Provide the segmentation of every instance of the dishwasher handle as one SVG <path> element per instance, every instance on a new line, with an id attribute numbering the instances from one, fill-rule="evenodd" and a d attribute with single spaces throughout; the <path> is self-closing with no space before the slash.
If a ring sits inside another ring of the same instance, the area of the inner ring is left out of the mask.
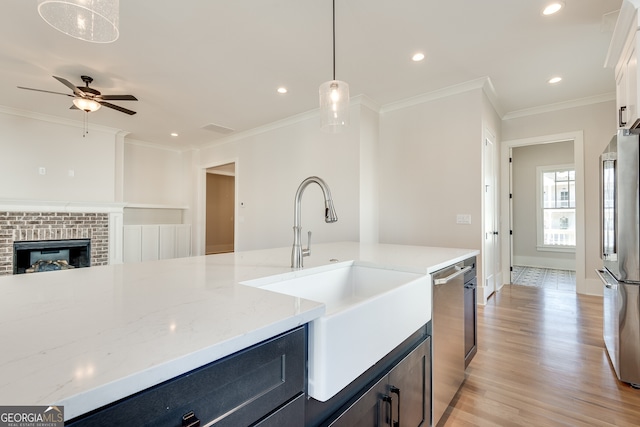
<path id="1" fill-rule="evenodd" d="M 441 278 L 435 279 L 434 282 L 435 285 L 442 285 L 463 274 L 472 269 L 472 266 L 467 266 L 463 268 L 456 271 L 448 276 Z"/>

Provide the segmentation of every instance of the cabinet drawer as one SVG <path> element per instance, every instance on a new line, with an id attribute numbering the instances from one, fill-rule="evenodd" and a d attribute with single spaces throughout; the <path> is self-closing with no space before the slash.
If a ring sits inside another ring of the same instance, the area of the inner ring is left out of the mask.
<path id="1" fill-rule="evenodd" d="M 305 419 L 304 420 L 305 412 L 305 394 L 301 392 L 299 396 L 262 420 L 252 427 L 304 427 Z"/>
<path id="2" fill-rule="evenodd" d="M 328 427 L 365 427 L 398 425 L 412 427 L 421 427 L 430 425 L 431 417 L 431 337 L 426 337 L 422 342 L 400 361 L 383 377 L 365 390 L 354 402 L 343 408 L 341 413 L 330 423 Z"/>
<path id="3" fill-rule="evenodd" d="M 88 415 L 72 421 L 69 425 L 76 427 L 126 425 L 149 426 L 180 426 L 184 414 L 193 411 L 203 426 L 209 423 L 216 426 L 248 426 L 271 413 L 303 392 L 305 379 L 306 347 L 306 329 L 301 327 L 158 385 Z M 304 413 L 300 420 L 304 423 Z"/>

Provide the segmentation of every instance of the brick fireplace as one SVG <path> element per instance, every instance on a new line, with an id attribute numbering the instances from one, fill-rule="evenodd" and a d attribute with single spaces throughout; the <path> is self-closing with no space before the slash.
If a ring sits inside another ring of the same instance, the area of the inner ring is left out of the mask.
<path id="1" fill-rule="evenodd" d="M 0 275 L 13 274 L 14 242 L 59 240 L 72 239 L 89 239 L 91 243 L 90 266 L 105 265 L 109 263 L 109 248 L 110 224 L 109 213 L 77 212 L 41 212 L 15 211 L 0 211 Z"/>

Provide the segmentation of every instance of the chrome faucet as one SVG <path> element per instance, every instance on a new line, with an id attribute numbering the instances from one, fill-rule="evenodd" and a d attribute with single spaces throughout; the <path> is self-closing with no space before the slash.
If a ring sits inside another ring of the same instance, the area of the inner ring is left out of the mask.
<path id="1" fill-rule="evenodd" d="M 307 249 L 302 249 L 301 240 L 301 201 L 302 195 L 307 186 L 312 183 L 316 183 L 321 187 L 325 201 L 325 223 L 335 223 L 338 219 L 334 208 L 330 190 L 327 184 L 320 177 L 312 176 L 303 180 L 296 192 L 294 204 L 294 239 L 291 260 L 291 267 L 295 269 L 299 269 L 303 267 L 303 257 L 310 255 L 310 248 L 311 232 L 308 233 L 308 245 Z"/>

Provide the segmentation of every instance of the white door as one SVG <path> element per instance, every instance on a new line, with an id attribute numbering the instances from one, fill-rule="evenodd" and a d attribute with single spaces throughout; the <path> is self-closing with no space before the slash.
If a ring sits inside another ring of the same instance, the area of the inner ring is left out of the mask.
<path id="1" fill-rule="evenodd" d="M 483 273 L 485 281 L 484 286 L 485 301 L 498 289 L 497 276 L 499 278 L 497 265 L 498 257 L 498 227 L 496 219 L 497 204 L 496 199 L 497 195 L 496 186 L 497 181 L 495 171 L 495 155 L 496 151 L 495 142 L 495 137 L 485 129 L 485 136 L 483 148 L 484 184 L 484 222 L 483 226 L 484 236 L 483 261 Z"/>

